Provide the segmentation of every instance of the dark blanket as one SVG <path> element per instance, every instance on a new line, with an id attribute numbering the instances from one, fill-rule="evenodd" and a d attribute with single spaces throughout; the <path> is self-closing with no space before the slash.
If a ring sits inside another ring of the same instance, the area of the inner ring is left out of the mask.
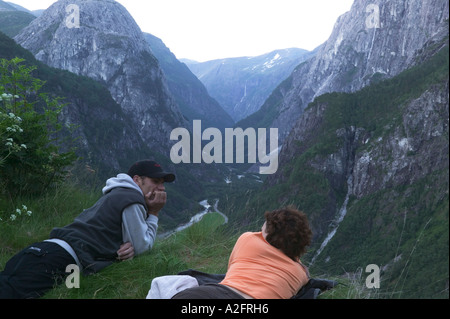
<path id="1" fill-rule="evenodd" d="M 302 287 L 298 293 L 290 299 L 315 299 L 323 292 L 331 289 L 335 287 L 338 283 L 338 282 L 331 280 L 311 278 L 306 285 Z M 225 278 L 225 274 L 210 274 L 195 270 L 189 269 L 189 270 L 178 273 L 178 275 L 188 275 L 193 277 L 197 279 L 199 285 L 203 285 L 209 283 L 218 283 Z"/>

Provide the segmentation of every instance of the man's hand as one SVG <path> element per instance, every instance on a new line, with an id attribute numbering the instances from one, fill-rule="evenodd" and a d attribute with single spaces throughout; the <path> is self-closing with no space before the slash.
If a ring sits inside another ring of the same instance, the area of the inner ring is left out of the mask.
<path id="1" fill-rule="evenodd" d="M 155 192 L 150 192 L 144 196 L 147 204 L 148 209 L 148 213 L 153 215 L 158 216 L 159 211 L 163 208 L 166 202 L 167 196 L 166 192 L 162 191 L 153 191 Z"/>
<path id="2" fill-rule="evenodd" d="M 125 242 L 127 243 L 122 244 L 117 252 L 118 257 L 116 258 L 123 261 L 124 260 L 130 259 L 134 257 L 134 248 L 130 242 Z"/>

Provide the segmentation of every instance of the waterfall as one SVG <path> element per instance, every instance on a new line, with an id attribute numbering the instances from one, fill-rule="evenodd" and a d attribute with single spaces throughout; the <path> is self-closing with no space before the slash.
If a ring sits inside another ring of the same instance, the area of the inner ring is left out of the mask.
<path id="1" fill-rule="evenodd" d="M 340 223 L 342 222 L 347 212 L 347 205 L 349 200 L 349 196 L 352 194 L 353 178 L 351 174 L 350 173 L 349 179 L 348 177 L 347 184 L 348 190 L 344 201 L 336 217 L 336 219 L 331 222 L 330 225 L 332 228 L 330 232 L 329 232 L 318 250 L 317 250 L 310 263 L 309 266 L 312 266 L 316 259 L 334 236 L 336 233 Z"/>
<path id="2" fill-rule="evenodd" d="M 366 60 L 367 62 L 366 67 L 364 72 L 363 77 L 367 74 L 368 66 L 368 65 L 370 62 L 370 60 L 374 43 L 376 32 L 377 28 L 372 28 L 374 29 L 370 47 L 367 59 Z"/>

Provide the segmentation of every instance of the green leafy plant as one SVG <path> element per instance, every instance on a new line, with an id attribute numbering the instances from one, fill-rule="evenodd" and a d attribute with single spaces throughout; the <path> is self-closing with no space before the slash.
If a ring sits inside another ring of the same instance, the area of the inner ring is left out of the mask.
<path id="1" fill-rule="evenodd" d="M 60 150 L 61 141 L 58 141 L 58 133 L 62 127 L 58 119 L 64 106 L 58 98 L 51 97 L 47 94 L 40 91 L 45 82 L 33 77 L 34 66 L 26 66 L 23 59 L 15 58 L 10 60 L 0 59 L 0 180 L 1 192 L 6 193 L 12 198 L 20 194 L 41 194 L 52 185 L 61 181 L 65 175 L 65 168 L 76 160 L 75 151 L 71 150 L 64 152 Z"/>

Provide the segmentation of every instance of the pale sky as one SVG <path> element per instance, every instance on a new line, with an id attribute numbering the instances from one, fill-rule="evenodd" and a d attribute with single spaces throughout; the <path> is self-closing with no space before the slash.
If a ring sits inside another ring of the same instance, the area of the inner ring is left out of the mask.
<path id="1" fill-rule="evenodd" d="M 160 38 L 178 58 L 187 58 L 201 62 L 220 58 L 261 55 L 274 50 L 295 47 L 308 50 L 312 50 L 327 40 L 338 17 L 349 10 L 354 0 L 117 0 L 129 11 L 143 32 L 150 33 Z M 30 10 L 47 9 L 56 0 L 5 0 L 25 7 Z M 82 19 L 82 11 L 79 18 Z"/>

